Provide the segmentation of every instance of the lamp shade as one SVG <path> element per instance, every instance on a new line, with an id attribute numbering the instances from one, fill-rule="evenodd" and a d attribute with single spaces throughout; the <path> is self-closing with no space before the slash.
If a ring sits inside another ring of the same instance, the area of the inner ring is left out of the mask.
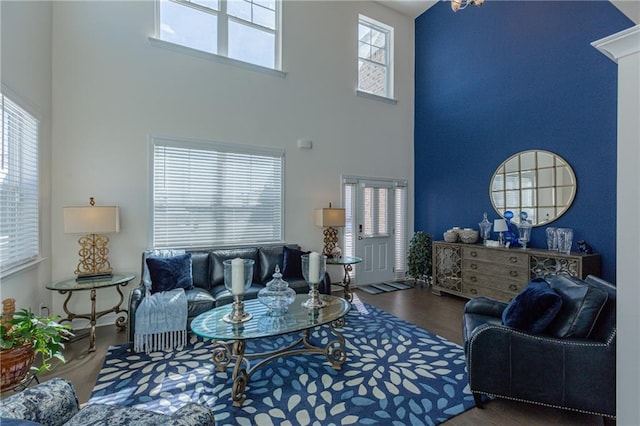
<path id="1" fill-rule="evenodd" d="M 119 232 L 119 206 L 84 206 L 80 207 L 64 207 L 64 233 L 73 234 L 100 234 L 115 233 Z"/>
<path id="2" fill-rule="evenodd" d="M 345 209 L 341 208 L 331 208 L 326 208 L 316 209 L 316 225 L 323 227 L 345 227 Z"/>
<path id="3" fill-rule="evenodd" d="M 503 232 L 508 231 L 508 229 L 507 222 L 503 219 L 495 219 L 494 222 L 494 232 Z"/>

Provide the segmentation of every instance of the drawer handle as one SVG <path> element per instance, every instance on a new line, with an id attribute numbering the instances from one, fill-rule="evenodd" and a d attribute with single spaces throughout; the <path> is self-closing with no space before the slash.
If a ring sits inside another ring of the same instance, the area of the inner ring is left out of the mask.
<path id="1" fill-rule="evenodd" d="M 511 284 L 510 286 L 509 284 L 509 289 L 513 291 L 519 290 L 518 289 L 518 288 L 515 284 Z"/>
<path id="2" fill-rule="evenodd" d="M 476 269 L 478 268 L 477 264 L 472 264 L 471 263 L 470 268 L 475 270 Z"/>
<path id="3" fill-rule="evenodd" d="M 515 256 L 511 256 L 509 259 L 511 263 L 516 263 L 518 262 L 518 258 Z"/>
<path id="4" fill-rule="evenodd" d="M 518 276 L 518 272 L 516 271 L 511 271 L 510 270 L 509 275 L 513 277 L 517 277 Z"/>
<path id="5" fill-rule="evenodd" d="M 470 292 L 471 294 L 475 294 L 479 293 L 477 291 L 477 289 L 473 288 L 471 290 L 470 288 Z"/>
<path id="6" fill-rule="evenodd" d="M 477 282 L 477 277 L 475 276 L 471 276 L 470 279 L 470 281 L 475 282 Z"/>
<path id="7" fill-rule="evenodd" d="M 470 254 L 471 257 L 477 257 L 478 255 L 476 251 L 471 251 Z"/>

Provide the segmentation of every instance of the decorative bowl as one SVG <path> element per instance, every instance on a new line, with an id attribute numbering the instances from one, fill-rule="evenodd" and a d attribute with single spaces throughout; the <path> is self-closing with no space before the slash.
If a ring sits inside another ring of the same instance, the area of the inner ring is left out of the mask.
<path id="1" fill-rule="evenodd" d="M 445 232 L 444 233 L 444 239 L 446 242 L 453 243 L 457 242 L 459 234 L 459 233 L 453 230 L 449 230 Z"/>
<path id="2" fill-rule="evenodd" d="M 479 231 L 471 229 L 466 229 L 459 231 L 459 235 L 460 239 L 463 243 L 470 244 L 476 243 L 479 237 Z"/>

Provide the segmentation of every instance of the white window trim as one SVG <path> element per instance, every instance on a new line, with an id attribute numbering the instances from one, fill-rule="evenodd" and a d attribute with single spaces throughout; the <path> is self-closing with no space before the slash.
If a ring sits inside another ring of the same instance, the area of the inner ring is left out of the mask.
<path id="1" fill-rule="evenodd" d="M 149 135 L 148 140 L 148 168 L 150 187 L 148 193 L 148 222 L 149 226 L 148 231 L 148 248 L 154 248 L 154 190 L 153 186 L 154 178 L 154 149 L 156 142 L 166 145 L 195 148 L 228 152 L 270 156 L 282 158 L 281 183 L 281 209 L 280 213 L 281 223 L 279 241 L 257 242 L 228 245 L 229 247 L 248 246 L 254 246 L 258 244 L 272 245 L 285 243 L 284 237 L 285 217 L 285 207 L 286 203 L 284 186 L 285 182 L 285 165 L 284 163 L 285 153 L 284 149 L 250 145 L 220 142 L 202 139 L 178 136 L 154 135 Z M 193 249 L 198 247 L 171 247 L 179 249 Z M 223 244 L 215 246 L 221 248 L 227 247 L 226 245 Z"/>
<path id="2" fill-rule="evenodd" d="M 154 34 L 148 37 L 149 42 L 155 47 L 163 48 L 214 62 L 232 66 L 251 71 L 258 72 L 282 78 L 286 77 L 287 73 L 282 70 L 282 12 L 283 2 L 278 0 L 279 6 L 275 15 L 276 22 L 275 39 L 276 56 L 274 63 L 276 68 L 271 68 L 228 57 L 226 51 L 217 54 L 174 43 L 161 39 L 160 34 L 160 0 L 155 0 L 154 22 Z M 222 20 L 225 25 L 219 25 L 217 36 L 226 40 L 228 36 L 226 20 Z M 261 27 L 252 23 L 228 15 L 228 19 L 240 22 L 250 27 L 261 28 Z M 224 46 L 228 45 L 225 41 Z M 198 8 L 196 4 L 194 8 Z"/>
<path id="3" fill-rule="evenodd" d="M 388 48 L 387 53 L 389 62 L 387 68 L 388 74 L 386 83 L 387 85 L 387 96 L 381 96 L 367 91 L 359 90 L 359 72 L 357 68 L 357 64 L 360 59 L 359 53 L 359 45 L 356 45 L 356 95 L 365 98 L 384 102 L 392 104 L 398 104 L 395 95 L 395 53 L 394 49 L 395 39 L 395 31 L 393 27 L 362 14 L 359 14 L 358 25 L 356 32 L 357 34 L 360 22 L 364 21 L 368 25 L 374 27 L 378 30 L 388 34 Z M 359 43 L 359 38 L 356 36 L 356 42 Z"/>
<path id="4" fill-rule="evenodd" d="M 150 35 L 148 39 L 152 46 L 165 49 L 179 53 L 222 64 L 232 66 L 250 71 L 257 72 L 281 78 L 286 78 L 287 74 L 286 72 L 238 60 L 224 56 L 208 52 L 203 51 L 185 46 L 166 41 Z"/>

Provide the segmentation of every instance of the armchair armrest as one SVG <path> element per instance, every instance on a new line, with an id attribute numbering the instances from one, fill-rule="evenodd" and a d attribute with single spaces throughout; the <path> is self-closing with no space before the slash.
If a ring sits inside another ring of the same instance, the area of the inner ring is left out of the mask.
<path id="1" fill-rule="evenodd" d="M 3 399 L 0 408 L 0 417 L 10 418 L 35 422 L 53 426 L 63 425 L 79 411 L 79 405 L 75 391 L 71 383 L 63 379 L 55 378 Z"/>
<path id="2" fill-rule="evenodd" d="M 498 301 L 490 298 L 484 297 L 478 297 L 468 301 L 465 306 L 464 313 L 467 314 L 474 314 L 483 315 L 501 318 L 503 312 L 506 308 L 508 304 L 504 302 Z"/>
<path id="3" fill-rule="evenodd" d="M 130 294 L 129 298 L 128 323 L 128 340 L 131 345 L 133 344 L 135 331 L 135 319 L 136 311 L 143 299 L 146 295 L 146 288 L 142 280 L 138 286 L 139 287 L 134 288 Z"/>

